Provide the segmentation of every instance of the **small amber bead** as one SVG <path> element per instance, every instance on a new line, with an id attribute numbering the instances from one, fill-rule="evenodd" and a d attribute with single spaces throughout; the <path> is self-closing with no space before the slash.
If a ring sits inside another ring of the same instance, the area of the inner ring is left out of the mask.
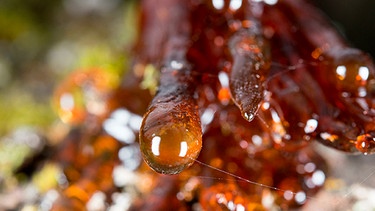
<path id="1" fill-rule="evenodd" d="M 374 153 L 375 151 L 375 138 L 373 136 L 366 134 L 365 135 L 361 135 L 357 137 L 356 146 L 357 149 L 361 152 L 365 154 Z"/>

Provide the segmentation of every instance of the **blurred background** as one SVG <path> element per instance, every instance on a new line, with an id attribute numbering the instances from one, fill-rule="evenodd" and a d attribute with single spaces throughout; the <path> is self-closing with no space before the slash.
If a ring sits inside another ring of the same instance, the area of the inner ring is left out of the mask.
<path id="1" fill-rule="evenodd" d="M 34 0 L 25 1 L 19 0 L 0 0 L 0 210 L 12 210 L 20 203 L 17 197 L 23 194 L 19 187 L 22 180 L 22 175 L 14 175 L 15 172 L 29 156 L 41 149 L 46 145 L 52 145 L 63 135 L 62 128 L 57 126 L 59 122 L 51 106 L 51 98 L 55 85 L 72 71 L 89 67 L 102 67 L 110 70 L 120 75 L 126 68 L 131 56 L 131 49 L 136 33 L 136 7 L 137 1 L 121 0 L 56 0 L 52 1 Z M 314 3 L 324 11 L 353 45 L 375 56 L 375 0 L 315 0 Z M 368 195 L 375 197 L 375 170 L 374 166 L 375 156 L 350 156 L 320 147 L 333 169 L 331 174 L 333 179 L 342 182 L 347 189 L 342 190 L 338 195 L 342 197 L 346 193 L 354 193 L 358 190 L 362 190 L 355 201 L 361 201 L 361 196 Z M 375 208 L 375 202 L 362 200 L 362 204 Z M 355 185 L 371 187 L 368 189 L 354 189 Z M 327 194 L 322 192 L 323 197 L 338 197 Z M 39 184 L 43 188 L 49 188 Z"/>
<path id="2" fill-rule="evenodd" d="M 52 2 L 39 0 L 24 1 L 18 0 L 1 0 L 0 5 L 0 94 L 1 98 L 0 107 L 0 118 L 4 120 L 0 122 L 0 134 L 4 135 L 16 127 L 23 125 L 49 126 L 54 118 L 49 102 L 51 94 L 56 83 L 74 69 L 92 66 L 102 66 L 125 62 L 125 55 L 135 31 L 130 21 L 134 20 L 132 13 L 126 6 L 125 2 L 121 0 L 111 0 L 107 1 L 93 0 L 84 1 L 74 0 L 57 0 Z"/>
<path id="3" fill-rule="evenodd" d="M 369 0 L 360 0 L 356 1 L 348 0 L 313 0 L 312 2 L 325 12 L 339 29 L 346 37 L 351 44 L 356 47 L 370 53 L 375 58 L 375 44 L 374 40 L 375 36 L 375 24 L 373 24 L 375 21 L 375 1 Z"/>
<path id="4" fill-rule="evenodd" d="M 40 202 L 40 197 L 50 189 L 56 186 L 60 169 L 53 165 L 41 165 L 37 163 L 39 155 L 43 156 L 48 154 L 48 148 L 56 145 L 68 131 L 67 127 L 58 120 L 51 103 L 51 97 L 57 84 L 61 81 L 71 72 L 78 69 L 95 68 L 102 68 L 119 75 L 124 71 L 127 64 L 132 41 L 135 36 L 135 31 L 136 6 L 135 1 L 111 0 L 56 0 L 52 1 L 38 0 L 25 1 L 21 0 L 0 0 L 0 7 L 0 210 L 38 210 L 34 205 Z M 37 173 L 30 178 L 30 172 L 36 169 Z M 20 172 L 26 162 L 29 167 Z"/>

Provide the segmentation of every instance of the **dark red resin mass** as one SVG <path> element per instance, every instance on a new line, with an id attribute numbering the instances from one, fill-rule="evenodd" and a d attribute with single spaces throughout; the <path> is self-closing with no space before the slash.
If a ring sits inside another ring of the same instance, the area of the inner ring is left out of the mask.
<path id="1" fill-rule="evenodd" d="M 95 191 L 99 190 L 108 195 L 117 191 L 110 175 L 117 165 L 134 165 L 131 170 L 140 177 L 151 179 L 148 189 L 138 184 L 137 194 L 129 209 L 134 210 L 265 210 L 290 209 L 300 207 L 324 185 L 327 169 L 324 159 L 314 151 L 311 143 L 316 141 L 344 152 L 370 154 L 375 152 L 375 73 L 374 65 L 369 55 L 348 45 L 320 11 L 306 1 L 298 0 L 280 0 L 271 4 L 264 1 L 219 0 L 215 1 L 195 0 L 142 0 L 140 4 L 140 15 L 139 36 L 134 51 L 133 65 L 124 78 L 123 85 L 100 100 L 106 101 L 107 113 L 98 115 L 85 112 L 70 121 L 80 125 L 67 137 L 56 158 L 63 162 L 64 172 L 70 184 L 64 190 L 52 210 L 79 210 L 83 208 Z M 145 72 L 151 70 L 158 72 L 156 93 L 141 87 Z M 124 157 L 112 156 L 125 149 L 135 149 Z M 68 94 L 71 89 L 63 86 L 54 97 L 61 98 L 64 89 Z M 160 174 L 156 174 L 140 161 L 141 156 L 149 167 Z M 87 146 L 93 147 L 93 153 L 87 154 Z M 92 82 L 92 74 L 83 78 Z M 131 125 L 135 122 L 139 122 L 138 129 Z M 170 177 L 162 174 L 179 174 Z M 120 133 L 113 132 L 118 126 Z M 81 144 L 74 146 L 74 140 Z"/>

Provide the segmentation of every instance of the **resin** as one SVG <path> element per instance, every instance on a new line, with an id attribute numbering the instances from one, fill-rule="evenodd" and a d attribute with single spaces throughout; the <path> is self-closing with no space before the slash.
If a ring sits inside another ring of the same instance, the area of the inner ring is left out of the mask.
<path id="1" fill-rule="evenodd" d="M 55 203 L 56 210 L 61 207 L 80 210 L 84 208 L 97 191 L 107 194 L 106 204 L 110 204 L 121 194 L 135 195 L 129 201 L 129 210 L 281 210 L 298 209 L 309 201 L 324 186 L 328 172 L 326 162 L 313 146 L 316 141 L 343 152 L 370 154 L 375 152 L 375 92 L 374 65 L 369 55 L 350 46 L 320 11 L 306 1 L 301 0 L 259 1 L 245 1 L 227 0 L 209 1 L 145 0 L 140 2 L 140 16 L 138 40 L 135 44 L 133 62 L 120 87 L 104 99 L 97 97 L 95 102 L 103 102 L 108 105 L 102 114 L 90 112 L 86 106 L 67 123 L 75 125 L 56 154 L 68 182 L 59 191 L 61 197 Z M 95 94 L 101 93 L 99 84 L 90 82 Z M 78 84 L 63 85 L 68 92 Z M 114 175 L 115 169 L 123 169 L 120 177 Z M 56 99 L 61 98 L 61 92 L 57 91 Z M 126 178 L 132 178 L 132 184 L 127 183 Z M 91 121 L 100 116 L 100 121 Z"/>

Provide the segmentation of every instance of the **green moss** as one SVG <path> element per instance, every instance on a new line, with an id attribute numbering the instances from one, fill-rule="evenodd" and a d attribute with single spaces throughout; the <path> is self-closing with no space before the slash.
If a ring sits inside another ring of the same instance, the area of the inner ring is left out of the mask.
<path id="1" fill-rule="evenodd" d="M 51 124 L 56 117 L 51 108 L 49 103 L 43 102 L 38 102 L 34 99 L 28 93 L 17 90 L 12 90 L 12 89 L 6 93 L 0 93 L 0 119 L 3 121 L 0 121 L 0 135 L 3 135 L 17 127 L 25 125 L 32 126 L 46 127 Z"/>

